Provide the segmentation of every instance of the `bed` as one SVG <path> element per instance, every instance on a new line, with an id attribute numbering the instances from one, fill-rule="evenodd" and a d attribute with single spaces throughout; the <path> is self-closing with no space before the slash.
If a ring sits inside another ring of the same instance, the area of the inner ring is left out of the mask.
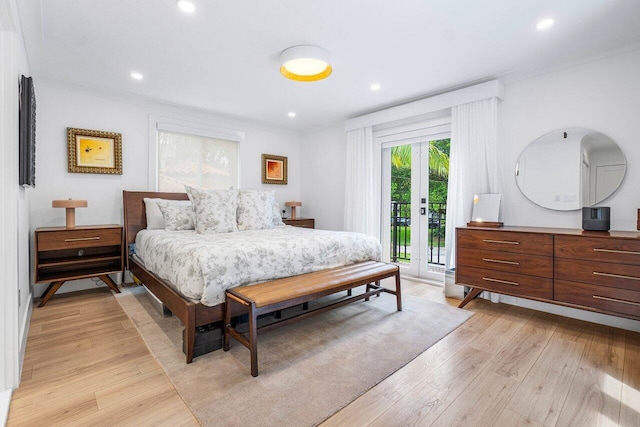
<path id="1" fill-rule="evenodd" d="M 203 235 L 191 230 L 178 231 L 148 230 L 144 198 L 156 198 L 174 200 L 188 200 L 187 193 L 168 193 L 123 191 L 125 239 L 128 248 L 127 267 L 185 326 L 186 363 L 192 362 L 196 327 L 223 320 L 224 316 L 224 294 L 228 288 L 307 273 L 368 260 L 379 260 L 381 253 L 379 241 L 367 236 L 351 233 L 314 230 L 285 226 L 262 230 L 253 230 Z M 131 249 L 135 243 L 135 254 Z"/>

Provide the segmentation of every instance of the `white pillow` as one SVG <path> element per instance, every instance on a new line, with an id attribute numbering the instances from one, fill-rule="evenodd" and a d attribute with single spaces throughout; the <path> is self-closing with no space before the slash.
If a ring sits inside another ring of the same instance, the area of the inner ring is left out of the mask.
<path id="1" fill-rule="evenodd" d="M 191 203 L 177 203 L 176 201 L 168 200 L 158 200 L 156 203 L 162 214 L 165 224 L 165 230 L 172 231 L 192 230 L 195 228 L 193 207 Z"/>
<path id="2" fill-rule="evenodd" d="M 282 220 L 281 212 L 280 211 L 279 205 L 278 203 L 274 201 L 273 210 L 273 225 L 276 226 L 283 226 L 285 225 L 283 221 Z"/>
<path id="3" fill-rule="evenodd" d="M 197 232 L 201 234 L 230 232 L 238 230 L 236 214 L 238 203 L 238 190 L 200 190 L 185 185 L 187 193 L 193 204 L 195 212 L 195 228 Z"/>
<path id="4" fill-rule="evenodd" d="M 238 230 L 252 230 L 269 229 L 274 227 L 273 209 L 275 204 L 275 191 L 243 190 L 239 194 L 237 214 Z"/>
<path id="5" fill-rule="evenodd" d="M 158 201 L 168 201 L 179 204 L 186 205 L 192 205 L 191 200 L 173 200 L 157 198 L 144 198 L 143 200 L 145 204 L 146 215 L 147 229 L 165 229 L 166 225 L 161 211 L 157 204 Z"/>

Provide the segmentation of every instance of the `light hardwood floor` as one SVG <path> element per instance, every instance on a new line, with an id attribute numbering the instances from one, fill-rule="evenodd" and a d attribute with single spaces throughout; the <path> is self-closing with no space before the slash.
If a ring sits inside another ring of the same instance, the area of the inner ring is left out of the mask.
<path id="1" fill-rule="evenodd" d="M 584 426 L 609 425 L 640 426 L 640 334 L 487 301 L 475 301 L 466 306 L 476 314 L 458 329 L 325 422 L 322 426 L 469 425 L 493 426 L 543 425 L 556 426 L 579 425 Z M 107 289 L 56 296 L 43 308 L 34 308 L 20 388 L 14 392 L 9 417 L 9 425 L 197 425 L 197 422 L 148 351 L 133 325 Z M 448 305 L 457 305 L 458 301 L 445 299 L 440 288 L 403 280 L 403 292 L 406 298 L 416 294 Z"/>

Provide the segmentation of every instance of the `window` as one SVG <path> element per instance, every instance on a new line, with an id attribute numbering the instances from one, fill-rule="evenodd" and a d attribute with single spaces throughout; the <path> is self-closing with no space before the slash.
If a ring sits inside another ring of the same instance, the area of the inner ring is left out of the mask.
<path id="1" fill-rule="evenodd" d="M 226 189 L 239 187 L 239 144 L 242 134 L 225 134 L 167 125 L 157 124 L 157 165 L 156 179 L 158 192 L 185 192 L 185 185 L 205 189 Z"/>

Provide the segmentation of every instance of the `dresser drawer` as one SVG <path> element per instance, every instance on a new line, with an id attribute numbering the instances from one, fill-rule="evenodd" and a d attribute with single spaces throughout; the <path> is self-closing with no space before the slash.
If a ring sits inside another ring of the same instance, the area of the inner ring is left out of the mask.
<path id="1" fill-rule="evenodd" d="M 619 263 L 620 264 L 640 265 L 640 240 L 630 239 L 626 239 L 587 237 L 579 237 L 559 235 L 555 237 L 555 257 Z"/>
<path id="2" fill-rule="evenodd" d="M 640 291 L 640 266 L 589 261 L 560 258 L 555 258 L 555 278 L 558 280 L 565 280 L 581 282 L 622 289 L 626 289 Z"/>
<path id="3" fill-rule="evenodd" d="M 627 290 L 561 280 L 555 280 L 555 300 L 562 302 L 574 304 L 613 314 L 618 314 L 636 319 L 640 319 L 640 291 Z"/>
<path id="4" fill-rule="evenodd" d="M 483 230 L 463 229 L 457 229 L 457 244 L 459 248 L 467 248 L 481 250 L 483 251 L 488 250 L 500 252 L 523 253 L 544 256 L 553 256 L 553 235 L 544 233 L 537 233 L 515 232 Z"/>
<path id="5" fill-rule="evenodd" d="M 460 247 L 457 249 L 457 260 L 456 265 L 462 265 L 479 268 L 503 271 L 534 276 L 548 277 L 549 278 L 553 277 L 553 262 L 551 257 L 547 257 L 527 254 L 521 254 L 509 252 L 503 252 L 485 251 Z"/>
<path id="6" fill-rule="evenodd" d="M 467 285 L 497 292 L 530 298 L 547 299 L 553 299 L 553 280 L 550 278 L 544 278 L 493 270 L 463 266 L 457 266 L 456 271 L 456 283 L 463 285 Z"/>
<path id="7" fill-rule="evenodd" d="M 103 228 L 105 229 L 71 230 L 50 231 L 37 233 L 37 245 L 39 251 L 44 251 L 83 248 L 104 246 L 121 245 L 122 237 L 122 228 Z"/>

